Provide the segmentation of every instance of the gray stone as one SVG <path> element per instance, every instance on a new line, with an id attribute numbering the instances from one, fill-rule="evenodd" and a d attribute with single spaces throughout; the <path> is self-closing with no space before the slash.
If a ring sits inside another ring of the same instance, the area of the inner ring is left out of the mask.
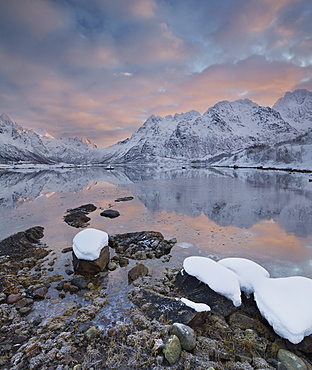
<path id="1" fill-rule="evenodd" d="M 134 281 L 140 277 L 146 276 L 148 272 L 148 268 L 144 265 L 145 264 L 139 263 L 131 269 L 128 273 L 128 280 L 130 284 L 133 280 Z"/>
<path id="2" fill-rule="evenodd" d="M 189 351 L 194 349 L 196 345 L 196 335 L 193 329 L 190 327 L 184 324 L 180 323 L 174 323 L 171 328 L 171 334 L 175 335 L 179 338 L 182 348 Z"/>
<path id="3" fill-rule="evenodd" d="M 284 349 L 280 349 L 278 352 L 278 360 L 285 366 L 287 370 L 308 370 L 308 368 L 304 361 L 293 353 L 289 351 Z"/>
<path id="4" fill-rule="evenodd" d="M 120 215 L 119 211 L 110 209 L 106 210 L 105 210 L 100 213 L 101 216 L 109 218 L 115 218 L 120 216 Z"/>
<path id="5" fill-rule="evenodd" d="M 166 359 L 170 364 L 172 364 L 176 363 L 179 359 L 182 350 L 179 338 L 175 335 L 171 335 L 168 339 L 164 344 L 163 352 Z"/>

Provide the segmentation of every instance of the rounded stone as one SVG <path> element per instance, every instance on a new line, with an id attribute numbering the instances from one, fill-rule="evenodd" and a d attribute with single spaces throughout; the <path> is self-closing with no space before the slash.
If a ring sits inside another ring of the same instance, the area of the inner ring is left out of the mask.
<path id="1" fill-rule="evenodd" d="M 285 366 L 287 370 L 308 370 L 307 366 L 304 361 L 293 353 L 289 351 L 284 349 L 280 349 L 278 352 L 278 360 Z"/>
<path id="2" fill-rule="evenodd" d="M 21 296 L 18 294 L 10 294 L 7 298 L 7 303 L 9 304 L 11 304 L 15 303 L 21 299 Z"/>
<path id="3" fill-rule="evenodd" d="M 180 356 L 182 348 L 181 349 L 181 344 L 179 338 L 175 335 L 171 335 L 165 343 L 163 348 L 163 352 L 166 359 L 170 364 L 173 364 L 177 362 Z"/>
<path id="4" fill-rule="evenodd" d="M 181 323 L 174 323 L 171 328 L 171 334 L 175 335 L 179 338 L 182 348 L 189 351 L 194 349 L 196 345 L 196 335 L 193 329 L 190 327 Z"/>
<path id="5" fill-rule="evenodd" d="M 111 218 L 115 218 L 121 215 L 120 214 L 117 210 L 107 209 L 109 210 L 105 210 L 100 213 L 100 215 L 106 217 Z"/>

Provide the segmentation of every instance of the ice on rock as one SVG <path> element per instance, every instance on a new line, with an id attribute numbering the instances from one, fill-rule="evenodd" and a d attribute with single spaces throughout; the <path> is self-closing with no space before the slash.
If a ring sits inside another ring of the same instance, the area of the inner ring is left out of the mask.
<path id="1" fill-rule="evenodd" d="M 258 264 L 250 260 L 243 258 L 226 258 L 218 261 L 218 263 L 232 271 L 237 274 L 241 290 L 248 296 L 252 293 L 254 293 L 255 286 L 258 282 L 264 278 L 269 278 L 270 276 L 268 271 Z"/>
<path id="2" fill-rule="evenodd" d="M 277 334 L 295 344 L 300 343 L 305 336 L 312 334 L 312 279 L 299 276 L 293 276 L 291 277 L 262 279 L 257 285 L 254 294 L 255 300 L 262 316 L 266 318 Z"/>
<path id="3" fill-rule="evenodd" d="M 97 259 L 100 255 L 101 250 L 108 245 L 108 235 L 106 232 L 96 229 L 88 228 L 81 231 L 74 237 L 73 242 L 73 251 L 77 258 L 80 259 L 92 261 Z"/>
<path id="4" fill-rule="evenodd" d="M 205 257 L 196 256 L 192 256 L 185 259 L 183 265 L 184 270 L 189 274 L 208 285 L 211 289 L 220 294 L 231 300 L 236 307 L 241 305 L 241 293 L 240 289 L 238 276 L 232 271 L 221 265 L 209 258 Z"/>

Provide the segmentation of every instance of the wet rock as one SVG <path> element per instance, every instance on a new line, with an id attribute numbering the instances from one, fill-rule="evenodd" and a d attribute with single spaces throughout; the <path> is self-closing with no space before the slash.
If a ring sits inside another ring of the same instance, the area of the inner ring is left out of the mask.
<path id="1" fill-rule="evenodd" d="M 80 289 L 87 289 L 88 283 L 88 281 L 83 277 L 76 277 L 71 280 L 71 284 L 76 286 Z"/>
<path id="2" fill-rule="evenodd" d="M 43 233 L 44 227 L 37 226 L 26 230 L 26 231 L 19 232 L 5 239 L 0 242 L 0 255 L 8 255 L 13 260 L 20 261 L 26 258 L 31 258 L 32 256 L 36 260 L 40 259 L 48 255 L 49 252 L 43 247 L 35 245 L 39 243 L 44 234 Z M 34 267 L 34 262 L 33 264 L 31 267 Z"/>
<path id="3" fill-rule="evenodd" d="M 85 333 L 85 335 L 86 339 L 90 341 L 90 340 L 95 338 L 96 337 L 98 333 L 98 329 L 94 326 L 90 327 Z"/>
<path id="4" fill-rule="evenodd" d="M 8 295 L 14 294 L 18 294 L 19 290 L 19 282 L 16 276 L 12 275 L 10 276 L 6 276 L 0 277 L 0 292 L 2 292 Z"/>
<path id="5" fill-rule="evenodd" d="M 119 211 L 110 209 L 109 209 L 102 211 L 100 214 L 101 216 L 109 218 L 115 218 L 120 216 L 120 215 Z"/>
<path id="6" fill-rule="evenodd" d="M 74 273 L 75 272 L 70 269 L 66 269 L 65 272 L 67 275 L 73 275 Z"/>
<path id="7" fill-rule="evenodd" d="M 61 252 L 64 253 L 72 252 L 73 251 L 73 247 L 68 247 L 64 248 Z"/>
<path id="8" fill-rule="evenodd" d="M 95 205 L 91 204 L 86 204 L 72 209 L 68 209 L 67 212 L 69 213 L 76 212 L 80 211 L 86 214 L 90 213 L 96 210 L 98 208 Z"/>
<path id="9" fill-rule="evenodd" d="M 21 316 L 25 316 L 29 314 L 32 310 L 32 308 L 28 306 L 20 308 L 19 313 Z"/>
<path id="10" fill-rule="evenodd" d="M 91 204 L 87 204 L 76 208 L 70 209 L 67 210 L 67 215 L 64 216 L 64 221 L 69 225 L 78 228 L 83 228 L 89 226 L 88 221 L 90 221 L 90 218 L 86 215 L 96 210 L 97 208 L 95 205 Z"/>
<path id="11" fill-rule="evenodd" d="M 37 289 L 33 292 L 33 298 L 36 299 L 44 299 L 48 291 L 48 288 L 46 287 L 42 287 Z"/>
<path id="12" fill-rule="evenodd" d="M 88 220 L 89 222 L 91 218 L 88 217 L 84 212 L 78 211 L 77 212 L 71 213 L 67 215 L 64 216 L 64 221 L 69 225 L 78 228 L 83 228 L 88 226 L 89 225 Z"/>
<path id="13" fill-rule="evenodd" d="M 287 370 L 308 370 L 308 368 L 304 361 L 293 353 L 289 351 L 284 349 L 280 349 L 278 352 L 278 360 L 284 365 Z"/>
<path id="14" fill-rule="evenodd" d="M 171 335 L 165 343 L 164 342 L 163 352 L 166 359 L 171 365 L 177 362 L 179 359 L 181 352 L 181 345 L 179 339 L 176 335 Z"/>
<path id="15" fill-rule="evenodd" d="M 179 322 L 184 324 L 188 324 L 195 319 L 198 313 L 194 310 L 185 305 L 179 300 L 160 294 L 148 289 L 142 289 L 136 288 L 129 292 L 129 298 L 135 305 L 139 307 L 148 318 L 152 319 L 160 320 L 164 322 L 169 323 Z"/>
<path id="16" fill-rule="evenodd" d="M 306 337 L 295 347 L 301 351 L 305 353 L 310 354 L 312 353 L 312 335 L 310 335 Z"/>
<path id="17" fill-rule="evenodd" d="M 109 337 L 113 337 L 117 335 L 117 330 L 114 328 L 112 327 L 108 329 L 107 334 Z"/>
<path id="18" fill-rule="evenodd" d="M 20 308 L 32 305 L 34 302 L 34 300 L 30 298 L 23 298 L 21 299 L 16 303 L 16 307 L 19 308 Z"/>
<path id="19" fill-rule="evenodd" d="M 179 338 L 182 348 L 186 350 L 190 351 L 194 349 L 196 345 L 196 335 L 193 329 L 190 327 L 186 325 L 179 323 L 174 323 L 172 326 L 170 331 L 172 335 L 176 335 Z"/>
<path id="20" fill-rule="evenodd" d="M 139 263 L 131 269 L 128 273 L 128 282 L 130 283 L 134 281 L 140 277 L 146 276 L 148 273 L 148 269 L 144 264 L 140 263 Z"/>
<path id="21" fill-rule="evenodd" d="M 7 303 L 9 304 L 11 304 L 15 303 L 21 299 L 21 296 L 18 294 L 10 294 L 7 298 Z"/>
<path id="22" fill-rule="evenodd" d="M 119 259 L 119 263 L 120 267 L 124 267 L 128 265 L 129 264 L 129 260 L 128 259 L 124 257 L 120 257 Z"/>
<path id="23" fill-rule="evenodd" d="M 164 255 L 169 254 L 172 248 L 176 242 L 177 239 L 165 240 L 163 236 L 160 232 L 150 231 L 144 231 L 140 232 L 121 234 L 110 235 L 109 241 L 109 245 L 114 248 L 116 252 L 124 257 L 140 260 L 150 258 L 159 258 Z"/>
<path id="24" fill-rule="evenodd" d="M 99 273 L 105 271 L 109 262 L 109 250 L 108 246 L 104 246 L 106 247 L 103 247 L 98 258 L 92 261 L 88 260 L 78 259 L 74 253 L 73 254 L 73 265 L 75 272 L 84 275 L 94 275 Z"/>
<path id="25" fill-rule="evenodd" d="M 115 202 L 123 202 L 130 201 L 134 199 L 134 197 L 130 196 L 126 197 L 122 197 L 115 199 Z"/>
<path id="26" fill-rule="evenodd" d="M 211 289 L 208 285 L 203 283 L 194 277 L 190 275 L 183 271 L 183 275 L 180 271 L 176 277 L 175 284 L 181 294 L 192 301 L 197 302 L 204 303 L 211 307 L 212 310 L 222 315 L 227 316 L 236 311 L 237 311 L 237 307 L 234 306 L 231 300 L 217 293 Z"/>
<path id="27" fill-rule="evenodd" d="M 117 266 L 116 262 L 112 261 L 110 261 L 107 266 L 108 270 L 112 271 L 116 270 Z"/>

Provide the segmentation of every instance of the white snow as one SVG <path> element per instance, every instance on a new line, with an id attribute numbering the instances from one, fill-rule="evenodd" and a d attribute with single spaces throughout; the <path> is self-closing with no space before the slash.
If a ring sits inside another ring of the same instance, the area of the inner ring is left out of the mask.
<path id="1" fill-rule="evenodd" d="M 270 278 L 268 271 L 258 264 L 250 260 L 242 258 L 228 258 L 215 262 L 208 258 L 204 257 L 187 257 L 184 262 L 184 267 L 186 272 L 209 285 L 210 288 L 227 297 L 233 296 L 237 296 L 237 290 L 230 280 L 227 270 L 234 274 L 239 282 L 241 288 L 246 294 L 254 293 L 254 298 L 261 314 L 270 324 L 277 334 L 295 344 L 300 343 L 304 337 L 312 334 L 312 279 L 300 276 L 295 276 L 283 278 Z M 215 268 L 215 264 L 221 267 L 224 269 L 219 269 Z"/>
<path id="2" fill-rule="evenodd" d="M 231 300 L 236 307 L 241 305 L 241 294 L 238 277 L 236 274 L 225 267 L 219 264 L 211 259 L 204 257 L 192 256 L 184 259 L 183 267 L 188 274 L 193 276 L 208 285 L 211 289 L 220 294 L 221 294 Z"/>
<path id="3" fill-rule="evenodd" d="M 196 303 L 186 298 L 181 298 L 180 300 L 187 306 L 193 309 L 197 312 L 206 312 L 211 310 L 211 309 L 207 304 L 203 303 Z"/>
<path id="4" fill-rule="evenodd" d="M 218 261 L 218 263 L 236 273 L 238 277 L 241 290 L 248 296 L 252 293 L 254 293 L 254 287 L 257 282 L 263 278 L 269 278 L 270 276 L 268 271 L 258 264 L 250 260 L 243 258 L 226 258 Z"/>
<path id="5" fill-rule="evenodd" d="M 277 334 L 295 344 L 300 343 L 305 336 L 312 334 L 312 280 L 301 276 L 294 276 L 285 278 L 265 278 L 260 280 L 257 284 L 254 295 L 257 305 L 262 316 L 266 318 Z"/>
<path id="6" fill-rule="evenodd" d="M 92 261 L 97 259 L 100 255 L 101 250 L 108 245 L 108 234 L 103 231 L 91 228 L 88 228 L 83 230 L 76 234 L 76 235 L 73 239 L 73 251 L 78 259 L 88 260 Z"/>

